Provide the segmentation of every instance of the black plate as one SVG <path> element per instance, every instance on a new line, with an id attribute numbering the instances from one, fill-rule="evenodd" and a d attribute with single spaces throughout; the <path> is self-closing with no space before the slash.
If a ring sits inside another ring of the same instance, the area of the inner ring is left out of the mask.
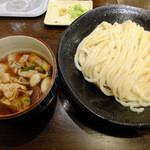
<path id="1" fill-rule="evenodd" d="M 125 126 L 134 127 L 150 127 L 150 107 L 148 107 L 141 113 L 130 112 L 129 108 L 124 107 L 120 104 L 112 97 L 105 96 L 95 85 L 87 82 L 83 79 L 82 73 L 77 70 L 74 64 L 74 56 L 78 45 L 84 37 L 93 31 L 95 27 L 103 21 L 108 21 L 106 22 L 112 23 L 116 22 L 121 23 L 129 19 L 144 27 L 146 30 L 150 30 L 150 10 L 148 10 L 131 6 L 123 5 L 108 5 L 102 7 L 96 8 L 86 13 L 80 17 L 67 28 L 64 33 L 59 43 L 57 59 L 58 61 L 58 67 L 62 81 L 64 84 L 64 86 L 73 100 L 78 103 L 81 107 L 87 110 L 94 115 L 98 117 L 109 121 L 113 123 Z"/>

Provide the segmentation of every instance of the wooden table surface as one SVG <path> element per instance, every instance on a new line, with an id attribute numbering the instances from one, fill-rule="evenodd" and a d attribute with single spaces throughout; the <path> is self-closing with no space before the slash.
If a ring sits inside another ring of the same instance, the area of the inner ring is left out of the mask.
<path id="1" fill-rule="evenodd" d="M 104 122 L 96 121 L 83 114 L 75 107 L 70 103 L 70 99 L 66 97 L 60 89 L 59 90 L 56 98 L 53 102 L 45 112 L 39 116 L 33 121 L 25 124 L 20 124 L 12 123 L 5 121 L 0 121 L 0 149 L 4 149 L 25 150 L 35 149 L 36 150 L 40 149 L 43 150 L 47 149 L 48 150 L 107 150 L 111 149 L 118 150 L 150 150 L 150 129 L 142 130 L 134 130 L 119 128 L 112 125 L 106 125 Z M 41 39 L 49 45 L 53 51 L 56 57 L 58 44 L 64 31 L 67 28 L 63 26 L 45 26 L 43 22 L 45 15 L 44 13 L 43 15 L 35 18 L 18 18 L 0 17 L 0 38 L 6 36 L 16 34 L 22 34 L 31 35 Z M 98 5 L 94 5 L 95 7 Z"/>

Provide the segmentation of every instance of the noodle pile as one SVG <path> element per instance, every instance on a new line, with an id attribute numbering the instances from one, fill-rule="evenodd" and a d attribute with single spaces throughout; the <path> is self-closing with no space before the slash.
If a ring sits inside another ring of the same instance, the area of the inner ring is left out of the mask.
<path id="1" fill-rule="evenodd" d="M 81 41 L 78 47 L 74 58 L 75 64 L 78 70 L 82 72 L 85 79 L 90 82 L 95 84 L 105 95 L 110 96 L 114 96 L 117 101 L 126 107 L 130 107 L 130 110 L 136 112 L 143 112 L 145 107 L 150 106 L 150 31 L 145 31 L 142 27 L 129 20 L 121 24 L 116 23 L 112 24 L 106 22 L 102 22 L 101 24 L 97 26 L 93 32 Z"/>

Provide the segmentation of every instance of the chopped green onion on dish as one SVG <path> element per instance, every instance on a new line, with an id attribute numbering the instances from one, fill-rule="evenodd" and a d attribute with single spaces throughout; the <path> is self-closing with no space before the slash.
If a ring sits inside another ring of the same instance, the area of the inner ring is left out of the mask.
<path id="1" fill-rule="evenodd" d="M 28 97 L 23 97 L 22 100 L 23 105 L 23 109 L 27 109 L 30 105 L 30 98 Z"/>
<path id="2" fill-rule="evenodd" d="M 21 70 L 21 71 L 25 71 L 34 70 L 35 67 L 37 67 L 37 65 L 33 65 L 31 66 L 26 68 Z"/>
<path id="3" fill-rule="evenodd" d="M 41 66 L 37 65 L 33 65 L 31 66 L 21 70 L 22 72 L 32 70 L 37 70 L 39 72 L 44 73 L 45 71 Z"/>
<path id="4" fill-rule="evenodd" d="M 45 73 L 45 71 L 41 66 L 37 66 L 33 69 L 36 70 L 41 73 Z"/>
<path id="5" fill-rule="evenodd" d="M 87 12 L 87 9 L 84 8 L 80 5 L 82 4 L 77 4 L 79 5 L 70 6 L 68 10 L 68 13 L 70 16 L 71 23 L 72 22 L 80 16 L 86 12 Z"/>

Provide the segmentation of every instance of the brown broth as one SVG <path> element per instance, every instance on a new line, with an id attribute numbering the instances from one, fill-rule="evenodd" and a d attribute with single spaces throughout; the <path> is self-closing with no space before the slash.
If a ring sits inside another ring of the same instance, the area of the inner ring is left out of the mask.
<path id="1" fill-rule="evenodd" d="M 11 74 L 12 77 L 20 77 L 12 71 L 14 70 L 10 68 L 10 67 L 8 68 L 7 68 L 5 72 Z"/>
<path id="2" fill-rule="evenodd" d="M 5 105 L 1 105 L 0 103 L 0 115 L 5 115 L 14 113 L 17 112 L 13 110 Z"/>
<path id="3" fill-rule="evenodd" d="M 5 57 L 0 59 L 0 63 L 7 63 L 7 56 Z"/>
<path id="4" fill-rule="evenodd" d="M 39 98 L 43 95 L 40 89 L 41 82 L 41 80 L 39 84 L 38 82 L 38 85 L 37 85 L 33 87 L 32 87 L 29 85 L 25 86 L 27 87 L 27 90 L 33 90 L 33 92 L 31 96 L 30 95 L 31 105 L 36 102 L 37 102 Z M 26 54 L 34 54 L 38 56 L 50 65 L 50 69 L 49 69 L 48 73 L 51 78 L 53 70 L 52 64 L 51 66 L 42 56 L 39 55 L 39 54 L 27 52 L 17 52 L 15 56 L 15 62 L 18 62 L 23 55 Z M 6 106 L 8 105 L 1 106 L 3 105 L 0 105 L 0 115 L 11 114 L 9 113 L 14 113 L 14 111 L 10 109 L 11 108 Z M 5 72 L 10 74 L 11 77 L 14 77 L 19 78 L 19 75 L 14 73 L 13 69 L 9 67 L 5 70 Z M 7 64 L 8 64 L 8 55 L 6 56 L 5 57 L 0 59 L 0 63 Z M 18 99 L 22 97 L 22 93 L 18 94 L 16 98 Z M 28 82 L 29 80 L 29 79 L 24 77 Z"/>

